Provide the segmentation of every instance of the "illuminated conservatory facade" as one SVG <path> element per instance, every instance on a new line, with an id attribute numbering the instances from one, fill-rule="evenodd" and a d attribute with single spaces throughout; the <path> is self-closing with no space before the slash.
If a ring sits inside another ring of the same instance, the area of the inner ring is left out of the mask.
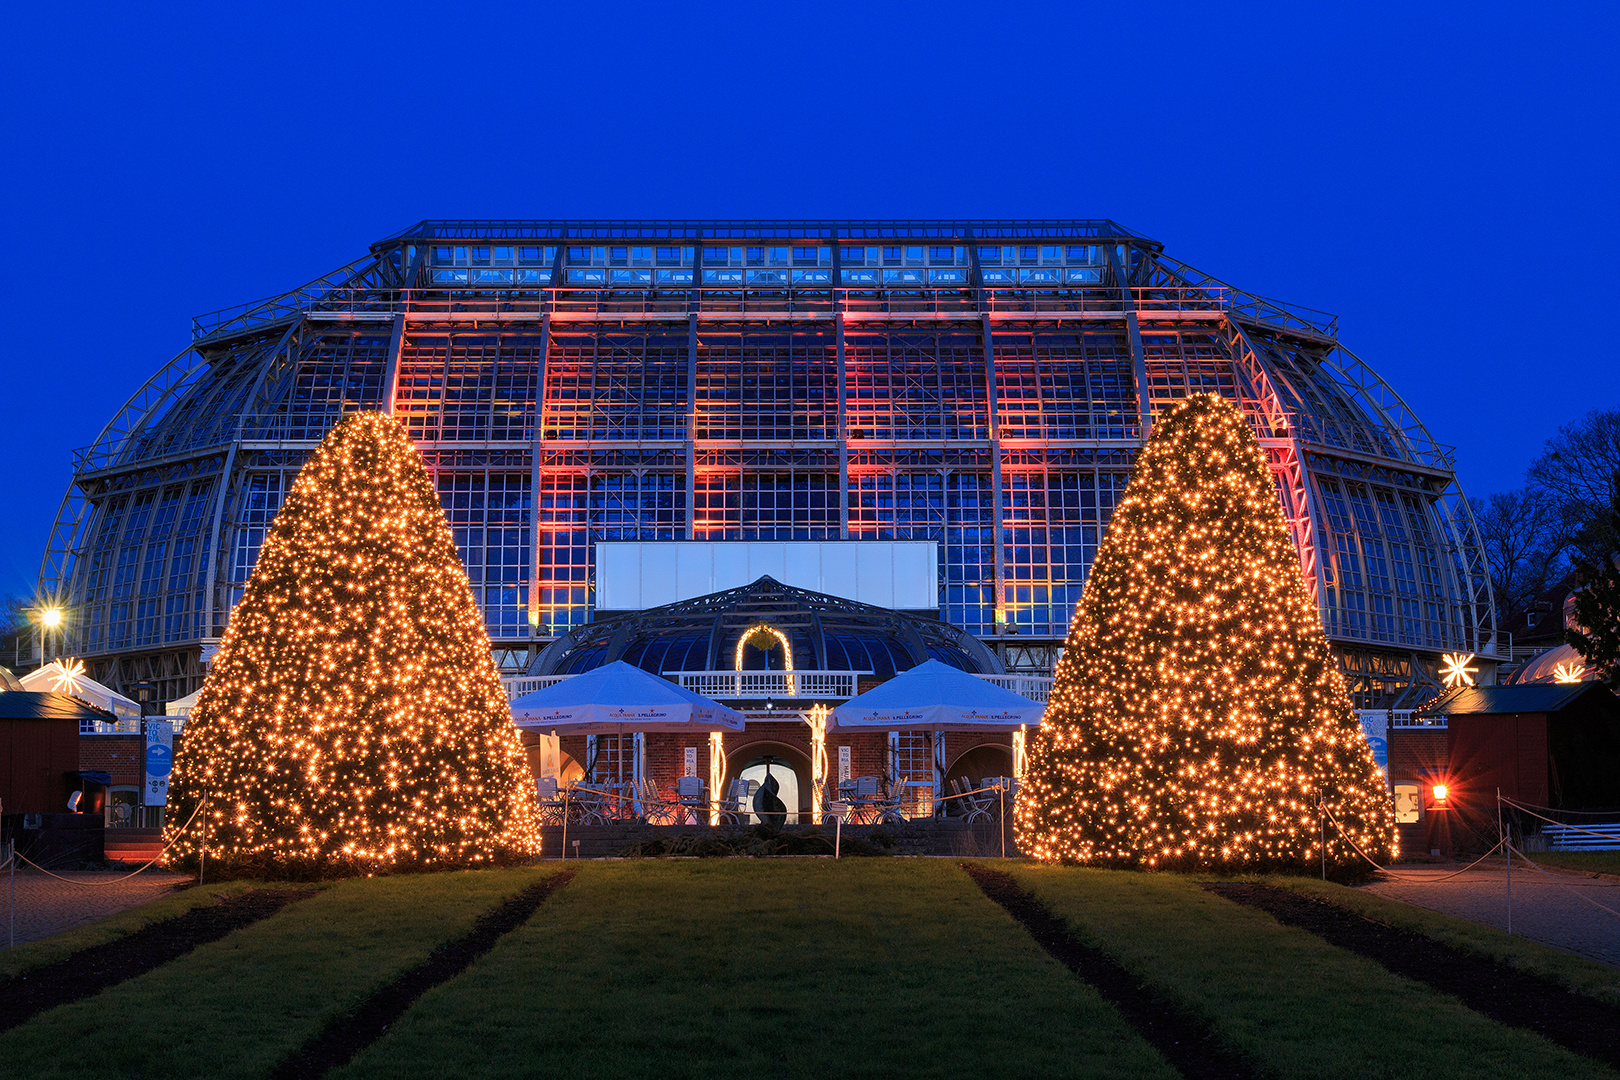
<path id="1" fill-rule="evenodd" d="M 344 411 L 386 409 L 404 422 L 432 470 L 504 670 L 524 672 L 547 644 L 594 619 L 597 544 L 628 541 L 931 541 L 938 588 L 930 614 L 980 639 L 1007 671 L 1049 672 L 1108 517 L 1155 411 L 1192 392 L 1214 391 L 1240 402 L 1270 456 L 1304 570 L 1361 707 L 1390 707 L 1426 693 L 1441 652 L 1495 653 L 1495 627 L 1479 540 L 1448 455 L 1385 382 L 1338 342 L 1335 317 L 1245 293 L 1167 256 L 1158 241 L 1101 221 L 424 221 L 376 243 L 364 257 L 288 294 L 195 319 L 189 344 L 145 383 L 78 459 L 43 565 L 41 590 L 68 610 L 63 647 L 113 687 L 152 680 L 165 701 L 194 691 L 285 492 L 306 454 Z"/>

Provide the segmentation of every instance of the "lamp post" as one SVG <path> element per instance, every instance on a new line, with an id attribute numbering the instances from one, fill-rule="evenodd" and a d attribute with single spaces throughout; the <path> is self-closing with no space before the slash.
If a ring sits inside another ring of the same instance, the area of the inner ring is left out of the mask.
<path id="1" fill-rule="evenodd" d="M 63 620 L 63 613 L 61 609 L 53 605 L 40 607 L 38 614 L 41 654 L 40 666 L 42 670 L 49 662 L 48 648 L 50 632 L 60 626 Z"/>

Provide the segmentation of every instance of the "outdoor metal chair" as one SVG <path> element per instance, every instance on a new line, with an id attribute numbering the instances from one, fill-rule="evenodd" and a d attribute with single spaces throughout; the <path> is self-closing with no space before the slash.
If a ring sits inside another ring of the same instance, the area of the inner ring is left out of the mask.
<path id="1" fill-rule="evenodd" d="M 881 795 L 881 786 L 879 778 L 875 776 L 864 776 L 855 778 L 852 802 L 852 821 L 869 824 L 875 820 L 878 805 Z"/>
<path id="2" fill-rule="evenodd" d="M 903 806 L 909 787 L 905 781 L 898 779 L 892 782 L 889 794 L 876 803 L 875 808 L 879 824 L 900 823 L 906 821 Z"/>
<path id="3" fill-rule="evenodd" d="M 541 777 L 536 780 L 539 812 L 542 824 L 556 825 L 562 823 L 566 804 L 559 792 L 558 783 L 556 777 Z"/>
<path id="4" fill-rule="evenodd" d="M 645 778 L 637 784 L 636 795 L 640 810 L 640 816 L 647 824 L 672 824 L 678 819 L 678 806 L 675 800 L 666 799 L 661 795 L 656 781 L 650 778 Z"/>
<path id="5" fill-rule="evenodd" d="M 743 819 L 744 809 L 744 800 L 747 790 L 747 782 L 739 778 L 734 778 L 729 785 L 726 798 L 721 801 L 721 821 L 730 824 L 740 824 Z"/>
<path id="6" fill-rule="evenodd" d="M 676 787 L 677 791 L 678 823 L 685 824 L 689 813 L 694 824 L 707 824 L 707 811 L 708 807 L 705 781 L 699 776 L 684 776 L 678 779 Z"/>
<path id="7" fill-rule="evenodd" d="M 961 804 L 964 819 L 967 823 L 979 820 L 988 820 L 991 816 L 991 807 L 994 796 L 993 792 L 977 791 L 974 784 L 970 778 L 964 777 L 957 780 L 962 797 L 957 801 Z"/>
<path id="8" fill-rule="evenodd" d="M 839 798 L 827 798 L 823 800 L 821 824 L 833 822 L 846 822 L 851 820 L 851 813 L 852 807 L 849 801 Z"/>
<path id="9" fill-rule="evenodd" d="M 570 789 L 568 801 L 574 813 L 577 813 L 576 823 L 583 825 L 604 825 L 609 811 L 607 794 L 603 791 L 580 784 Z"/>

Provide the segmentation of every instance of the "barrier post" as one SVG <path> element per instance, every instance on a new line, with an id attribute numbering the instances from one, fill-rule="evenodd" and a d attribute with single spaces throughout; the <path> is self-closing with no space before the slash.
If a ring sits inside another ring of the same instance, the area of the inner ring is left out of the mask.
<path id="1" fill-rule="evenodd" d="M 1321 831 L 1322 875 L 1322 880 L 1326 882 L 1326 850 L 1325 827 L 1326 816 L 1325 803 L 1325 793 L 1319 795 L 1319 819 Z"/>
<path id="2" fill-rule="evenodd" d="M 835 819 L 835 861 L 840 857 L 841 849 L 841 834 L 842 814 L 836 814 Z"/>
<path id="3" fill-rule="evenodd" d="M 1001 858 L 1006 859 L 1006 830 L 1007 826 L 1005 810 L 1005 783 L 998 784 L 998 798 L 1000 809 L 1000 819 L 999 824 L 1001 844 Z"/>
<path id="4" fill-rule="evenodd" d="M 1512 848 L 1509 837 L 1504 826 L 1500 788 L 1497 792 L 1498 807 L 1499 837 L 1503 846 L 1507 865 L 1506 883 L 1507 903 L 1506 923 L 1508 935 L 1512 936 L 1512 903 L 1511 872 Z"/>

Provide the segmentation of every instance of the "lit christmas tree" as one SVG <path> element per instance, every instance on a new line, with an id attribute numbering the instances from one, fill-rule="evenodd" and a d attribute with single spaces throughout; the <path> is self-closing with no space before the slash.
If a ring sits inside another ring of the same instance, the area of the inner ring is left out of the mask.
<path id="1" fill-rule="evenodd" d="M 202 837 L 210 867 L 274 876 L 320 876 L 503 863 L 539 854 L 534 788 L 491 654 L 489 639 L 429 476 L 402 426 L 380 413 L 359 413 L 343 419 L 310 456 L 275 520 L 179 742 L 166 817 L 169 865 L 196 866 Z M 204 798 L 205 813 L 181 833 Z"/>
<path id="2" fill-rule="evenodd" d="M 1043 724 L 1033 741 L 1014 816 L 1020 849 L 1037 858 L 1099 865 L 1193 869 L 1315 868 L 1322 856 L 1319 802 L 1326 804 L 1327 862 L 1337 866 L 1360 861 L 1340 837 L 1340 827 L 1372 858 L 1385 861 L 1395 850 L 1392 807 L 1303 579 L 1268 466 L 1257 440 L 1237 408 L 1215 395 L 1197 395 L 1160 416 L 1101 545 L 1074 617 Z"/>

